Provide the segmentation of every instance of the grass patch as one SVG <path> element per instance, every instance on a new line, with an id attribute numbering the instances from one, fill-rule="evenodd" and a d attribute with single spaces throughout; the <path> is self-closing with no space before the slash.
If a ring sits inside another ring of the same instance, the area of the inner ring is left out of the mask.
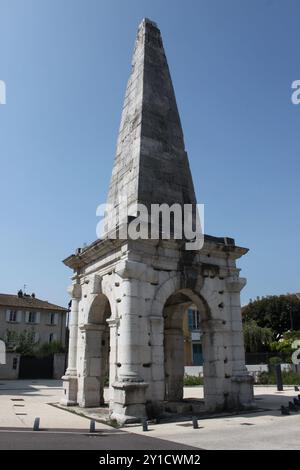
<path id="1" fill-rule="evenodd" d="M 184 386 L 192 386 L 203 385 L 204 383 L 203 377 L 197 376 L 193 376 L 185 375 L 184 378 Z"/>

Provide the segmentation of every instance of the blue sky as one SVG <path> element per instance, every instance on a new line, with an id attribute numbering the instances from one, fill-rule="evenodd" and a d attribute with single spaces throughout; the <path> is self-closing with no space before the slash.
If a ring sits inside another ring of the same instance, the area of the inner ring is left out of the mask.
<path id="1" fill-rule="evenodd" d="M 7 84 L 7 104 L 0 107 L 0 143 L 1 175 L 0 193 L 1 229 L 0 234 L 1 256 L 0 291 L 14 293 L 25 284 L 41 298 L 64 305 L 69 300 L 66 291 L 71 273 L 60 261 L 79 247 L 96 239 L 96 206 L 105 201 L 113 160 L 123 100 L 137 27 L 144 16 L 157 22 L 161 30 L 175 89 L 198 200 L 205 205 L 205 232 L 213 235 L 234 237 L 237 244 L 250 248 L 250 252 L 238 263 L 249 283 L 242 293 L 243 303 L 259 295 L 300 291 L 299 208 L 299 140 L 300 106 L 291 104 L 291 83 L 300 77 L 300 37 L 299 26 L 300 4 L 298 0 L 184 0 L 0 0 L 0 78 Z"/>

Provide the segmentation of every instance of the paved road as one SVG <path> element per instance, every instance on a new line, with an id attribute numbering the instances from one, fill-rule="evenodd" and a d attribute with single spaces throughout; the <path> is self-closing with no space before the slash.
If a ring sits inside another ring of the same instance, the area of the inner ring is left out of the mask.
<path id="1" fill-rule="evenodd" d="M 289 416 L 281 416 L 279 409 L 281 404 L 287 405 L 289 400 L 297 395 L 293 387 L 284 387 L 284 392 L 277 392 L 276 387 L 255 387 L 256 404 L 262 411 L 249 414 L 241 414 L 237 416 L 224 416 L 220 418 L 200 419 L 198 430 L 194 430 L 191 422 L 163 422 L 157 425 L 149 424 L 149 432 L 143 433 L 141 425 L 131 426 L 118 430 L 100 422 L 96 422 L 96 429 L 99 435 L 92 436 L 86 435 L 90 422 L 86 417 L 52 406 L 59 401 L 62 394 L 61 381 L 1 381 L 0 385 L 0 449 L 92 449 L 105 450 L 112 449 L 171 450 L 192 448 L 205 449 L 300 449 L 300 412 Z M 185 388 L 185 398 L 201 398 L 203 391 L 202 387 Z M 25 433 L 27 429 L 31 431 L 35 417 L 40 417 L 41 428 L 47 430 L 39 433 Z M 91 409 L 79 409 L 80 413 L 91 414 Z M 58 431 L 73 431 L 62 434 Z M 9 428 L 5 432 L 1 432 L 5 428 Z"/>
<path id="2" fill-rule="evenodd" d="M 94 435 L 84 434 L 77 432 L 53 432 L 43 431 L 39 432 L 25 431 L 12 431 L 2 430 L 0 433 L 0 450 L 101 450 L 198 450 L 194 448 L 183 444 L 174 443 L 169 441 L 148 436 L 134 436 L 130 433 L 119 431 L 111 434 L 101 432 Z"/>

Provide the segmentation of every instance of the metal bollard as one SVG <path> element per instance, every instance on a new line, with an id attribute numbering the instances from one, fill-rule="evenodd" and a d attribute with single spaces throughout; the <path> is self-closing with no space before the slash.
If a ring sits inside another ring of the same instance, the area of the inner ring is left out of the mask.
<path id="1" fill-rule="evenodd" d="M 276 364 L 275 367 L 275 372 L 277 388 L 278 391 L 283 391 L 282 373 L 281 368 L 281 364 Z"/>
<path id="2" fill-rule="evenodd" d="M 95 420 L 90 420 L 90 427 L 89 431 L 90 433 L 94 433 L 96 430 L 96 425 Z"/>
<path id="3" fill-rule="evenodd" d="M 196 417 L 194 415 L 192 418 L 193 427 L 194 429 L 198 429 L 198 421 Z"/>
<path id="4" fill-rule="evenodd" d="M 39 431 L 40 419 L 39 417 L 36 417 L 34 421 L 33 430 L 34 431 Z"/>
<path id="5" fill-rule="evenodd" d="M 147 419 L 143 418 L 145 419 L 142 419 L 142 423 L 143 431 L 148 431 L 148 426 Z"/>

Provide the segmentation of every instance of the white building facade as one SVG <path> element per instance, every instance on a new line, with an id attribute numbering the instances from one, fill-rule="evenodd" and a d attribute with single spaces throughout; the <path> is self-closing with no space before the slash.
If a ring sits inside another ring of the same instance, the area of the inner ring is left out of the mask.
<path id="1" fill-rule="evenodd" d="M 33 333 L 34 342 L 38 344 L 50 343 L 56 341 L 64 345 L 66 340 L 66 316 L 68 311 L 66 308 L 38 299 L 35 296 L 22 294 L 20 290 L 18 295 L 8 294 L 0 294 L 0 339 L 5 340 L 8 338 L 10 333 L 20 334 L 25 331 Z"/>

